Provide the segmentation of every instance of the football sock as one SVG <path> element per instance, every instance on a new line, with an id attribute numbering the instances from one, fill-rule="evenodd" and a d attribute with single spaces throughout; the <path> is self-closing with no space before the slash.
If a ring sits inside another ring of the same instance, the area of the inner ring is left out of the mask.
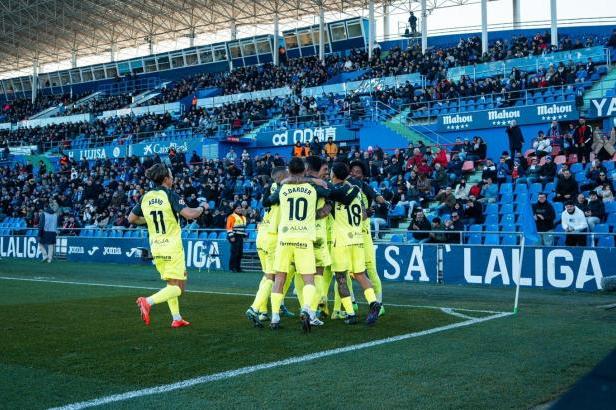
<path id="1" fill-rule="evenodd" d="M 289 272 L 287 273 L 283 289 L 283 293 L 286 297 L 288 291 L 290 287 L 293 282 L 296 275 L 294 269 L 289 269 Z"/>
<path id="2" fill-rule="evenodd" d="M 176 297 L 174 297 L 167 300 L 167 302 L 168 306 L 173 318 L 173 320 L 181 320 L 182 318 L 180 314 L 179 307 L 179 299 Z"/>
<path id="3" fill-rule="evenodd" d="M 147 302 L 151 305 L 158 304 L 165 302 L 170 299 L 175 297 L 176 298 L 180 296 L 182 292 L 179 286 L 173 285 L 168 285 L 156 293 L 147 298 Z"/>
<path id="4" fill-rule="evenodd" d="M 309 311 L 309 312 L 314 310 L 311 309 L 311 304 L 313 301 L 315 297 L 316 293 L 316 287 L 312 284 L 305 284 L 302 291 L 303 297 L 304 302 L 303 309 Z"/>
<path id="5" fill-rule="evenodd" d="M 311 303 L 311 310 L 316 311 L 321 300 L 323 292 L 323 276 L 319 275 L 315 275 L 314 280 L 316 291 Z"/>
<path id="6" fill-rule="evenodd" d="M 341 309 L 341 299 L 338 290 L 338 285 L 336 281 L 334 284 L 334 302 L 333 311 L 340 311 Z"/>
<path id="7" fill-rule="evenodd" d="M 323 278 L 323 291 L 322 295 L 323 301 L 326 305 L 328 301 L 328 296 L 331 283 L 333 279 L 333 273 L 331 269 L 331 267 L 327 267 L 324 269 Z"/>
<path id="8" fill-rule="evenodd" d="M 344 307 L 344 309 L 348 315 L 354 315 L 355 313 L 353 307 L 352 301 L 350 296 L 342 298 L 341 297 L 341 302 Z"/>
<path id="9" fill-rule="evenodd" d="M 258 311 L 263 313 L 267 312 L 267 301 L 270 295 L 272 288 L 273 284 L 273 280 L 268 279 L 264 277 L 261 282 L 252 305 L 251 306 L 253 310 Z"/>
<path id="10" fill-rule="evenodd" d="M 300 310 L 304 305 L 304 295 L 303 291 L 304 287 L 304 282 L 303 278 L 301 274 L 295 274 L 294 277 L 294 284 L 297 296 L 299 302 Z"/>
<path id="11" fill-rule="evenodd" d="M 367 263 L 367 271 L 368 277 L 373 285 L 374 293 L 375 291 L 377 301 L 380 303 L 382 302 L 382 285 L 381 280 L 376 270 L 376 267 L 374 263 Z"/>
<path id="12" fill-rule="evenodd" d="M 270 298 L 271 298 L 272 316 L 272 321 L 275 322 L 279 322 L 280 320 L 279 314 L 280 312 L 280 307 L 284 299 L 284 295 L 281 293 L 276 293 L 272 292 Z"/>
<path id="13" fill-rule="evenodd" d="M 369 288 L 364 290 L 364 294 L 365 298 L 369 304 L 373 303 L 373 302 L 377 301 L 375 293 L 373 288 Z"/>
<path id="14" fill-rule="evenodd" d="M 348 287 L 350 294 L 351 298 L 355 303 L 355 299 L 353 287 L 353 279 L 350 273 L 347 272 L 347 281 Z"/>

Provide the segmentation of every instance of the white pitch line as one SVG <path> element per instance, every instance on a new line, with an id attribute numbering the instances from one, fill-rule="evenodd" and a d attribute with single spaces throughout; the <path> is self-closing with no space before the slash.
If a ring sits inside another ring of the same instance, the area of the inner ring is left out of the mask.
<path id="1" fill-rule="evenodd" d="M 437 333 L 468 326 L 491 320 L 511 316 L 513 312 L 504 312 L 495 315 L 479 318 L 475 318 L 460 322 L 417 332 L 409 333 L 354 345 L 312 353 L 307 355 L 291 357 L 283 360 L 255 365 L 189 379 L 178 382 L 107 396 L 91 400 L 74 403 L 54 408 L 49 410 L 77 410 L 109 404 L 152 395 L 166 393 L 218 381 L 225 380 L 260 371 L 286 366 L 304 363 L 327 357 L 392 343 L 404 340 L 430 335 Z"/>
<path id="2" fill-rule="evenodd" d="M 84 286 L 104 287 L 130 289 L 159 290 L 159 287 L 152 287 L 129 285 L 111 284 L 105 283 L 89 282 L 67 281 L 50 279 L 36 278 L 24 278 L 0 276 L 0 280 L 20 281 L 62 284 Z M 427 305 L 397 304 L 389 303 L 385 303 L 385 306 L 408 308 L 433 309 L 442 310 L 443 308 L 448 309 L 452 309 L 458 311 L 462 311 L 493 314 L 505 313 L 507 312 L 488 310 L 469 309 L 463 308 L 452 308 L 439 306 Z M 203 290 L 186 290 L 185 293 L 212 294 L 217 295 L 254 297 L 254 294 L 233 292 L 207 291 Z M 363 302 L 359 302 L 359 304 L 366 304 Z"/>
<path id="3" fill-rule="evenodd" d="M 450 308 L 441 308 L 441 310 L 443 313 L 455 316 L 466 319 L 473 319 L 473 317 L 454 311 L 454 309 Z"/>

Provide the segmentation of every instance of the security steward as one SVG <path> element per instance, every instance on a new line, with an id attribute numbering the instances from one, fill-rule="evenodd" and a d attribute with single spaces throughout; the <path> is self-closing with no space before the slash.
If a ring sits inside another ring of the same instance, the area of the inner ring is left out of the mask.
<path id="1" fill-rule="evenodd" d="M 230 243 L 230 252 L 229 267 L 232 272 L 241 272 L 241 261 L 243 254 L 243 243 L 244 239 L 247 235 L 246 230 L 246 218 L 240 203 L 236 203 L 233 208 L 233 212 L 228 216 L 226 225 L 227 233 L 227 237 Z"/>

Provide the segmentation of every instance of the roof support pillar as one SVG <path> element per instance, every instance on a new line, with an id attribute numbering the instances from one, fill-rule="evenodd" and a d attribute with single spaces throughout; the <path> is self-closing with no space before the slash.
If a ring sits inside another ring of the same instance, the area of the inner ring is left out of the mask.
<path id="1" fill-rule="evenodd" d="M 427 50 L 427 17 L 428 17 L 426 0 L 421 0 L 421 41 L 422 53 L 425 54 Z"/>
<path id="2" fill-rule="evenodd" d="M 557 0 L 550 0 L 550 9 L 551 31 L 551 44 L 554 46 L 558 46 L 558 35 L 557 12 Z"/>
<path id="3" fill-rule="evenodd" d="M 324 11 L 323 2 L 320 2 L 319 5 L 319 60 L 324 63 L 325 59 L 325 53 L 324 30 L 325 25 L 324 20 L 325 19 L 324 15 Z"/>
<path id="4" fill-rule="evenodd" d="M 192 28 L 191 29 L 188 37 L 189 41 L 189 47 L 194 47 L 195 43 L 195 38 L 196 36 L 194 27 Z"/>
<path id="5" fill-rule="evenodd" d="M 488 37 L 487 22 L 488 18 L 487 13 L 488 15 L 487 6 L 487 0 L 481 0 L 481 32 L 482 50 L 482 54 L 486 54 L 488 51 Z"/>
<path id="6" fill-rule="evenodd" d="M 520 0 L 512 0 L 512 10 L 513 29 L 516 30 L 520 29 L 521 15 L 520 4 Z"/>
<path id="7" fill-rule="evenodd" d="M 279 36 L 279 17 L 278 12 L 275 12 L 274 17 L 274 34 L 273 55 L 273 59 L 274 65 L 278 66 L 279 64 L 279 50 L 280 44 L 279 46 L 280 41 Z"/>
<path id="8" fill-rule="evenodd" d="M 375 7 L 374 0 L 369 0 L 368 8 L 369 14 L 369 22 L 368 45 L 368 57 L 370 61 L 372 59 L 373 49 L 375 41 Z"/>
<path id="9" fill-rule="evenodd" d="M 115 42 L 111 44 L 110 51 L 110 60 L 111 62 L 115 62 L 116 61 L 117 53 L 117 45 Z"/>
<path id="10" fill-rule="evenodd" d="M 71 59 L 70 57 L 71 64 L 71 68 L 76 68 L 77 66 L 77 51 L 76 49 L 72 49 L 71 52 Z"/>
<path id="11" fill-rule="evenodd" d="M 236 22 L 235 20 L 231 20 L 229 25 L 230 33 L 230 39 L 232 40 L 236 40 L 237 38 L 237 27 Z"/>
<path id="12" fill-rule="evenodd" d="M 390 5 L 388 1 L 383 2 L 383 28 L 384 38 L 387 40 L 391 34 L 390 23 Z"/>
<path id="13" fill-rule="evenodd" d="M 154 53 L 154 38 L 151 34 L 151 36 L 149 36 L 147 40 L 148 40 L 148 49 L 149 55 L 153 55 Z"/>
<path id="14" fill-rule="evenodd" d="M 37 59 L 36 58 L 33 62 L 32 74 L 31 85 L 31 101 L 34 105 L 35 102 L 37 97 L 38 85 L 39 63 Z"/>

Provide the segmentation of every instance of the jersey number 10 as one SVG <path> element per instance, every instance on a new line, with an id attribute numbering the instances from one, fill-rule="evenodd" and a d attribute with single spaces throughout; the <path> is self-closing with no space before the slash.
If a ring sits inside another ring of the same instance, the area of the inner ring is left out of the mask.
<path id="1" fill-rule="evenodd" d="M 155 227 L 155 231 L 157 234 L 162 233 L 162 234 L 166 234 L 166 228 L 163 216 L 163 212 L 159 210 L 160 211 L 151 211 L 150 214 L 152 218 Z"/>
<path id="2" fill-rule="evenodd" d="M 306 198 L 289 198 L 287 199 L 289 206 L 289 219 L 290 221 L 294 220 L 301 221 L 305 220 L 307 216 L 308 202 Z"/>

